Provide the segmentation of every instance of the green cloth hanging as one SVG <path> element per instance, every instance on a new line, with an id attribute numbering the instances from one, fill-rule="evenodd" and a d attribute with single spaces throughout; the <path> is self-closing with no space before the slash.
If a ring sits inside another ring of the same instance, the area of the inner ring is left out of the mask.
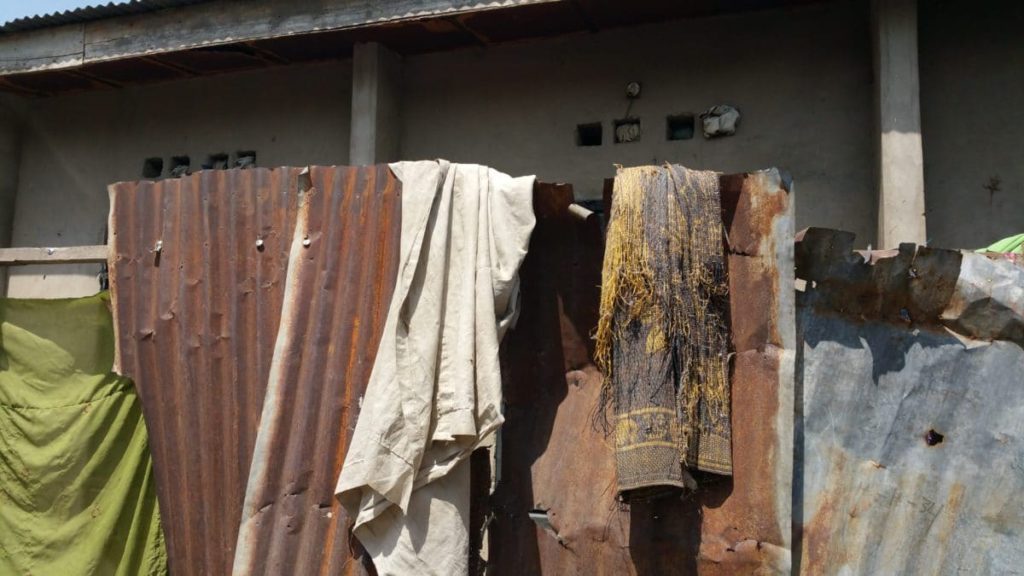
<path id="1" fill-rule="evenodd" d="M 1001 240 L 985 248 L 977 250 L 977 252 L 1012 253 L 1019 254 L 1024 254 L 1024 234 L 1019 234 Z"/>
<path id="2" fill-rule="evenodd" d="M 0 299 L 0 575 L 110 575 L 158 575 L 167 573 L 167 557 L 159 519 L 151 455 L 140 403 L 131 380 L 111 372 L 114 355 L 114 333 L 107 293 L 88 298 L 59 300 L 24 300 Z"/>

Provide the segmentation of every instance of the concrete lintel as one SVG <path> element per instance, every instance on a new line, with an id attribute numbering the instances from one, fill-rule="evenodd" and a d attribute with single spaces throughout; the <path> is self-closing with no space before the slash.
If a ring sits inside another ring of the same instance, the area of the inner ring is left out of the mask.
<path id="1" fill-rule="evenodd" d="M 897 247 L 901 242 L 927 243 L 919 88 L 917 22 L 917 0 L 873 0 L 874 65 L 876 78 L 876 91 L 879 189 L 878 216 L 878 247 L 883 248 Z"/>
<path id="2" fill-rule="evenodd" d="M 401 57 L 378 43 L 356 44 L 354 51 L 352 79 L 352 102 L 350 132 L 350 165 L 366 165 L 397 160 L 399 151 L 399 125 L 401 82 Z"/>

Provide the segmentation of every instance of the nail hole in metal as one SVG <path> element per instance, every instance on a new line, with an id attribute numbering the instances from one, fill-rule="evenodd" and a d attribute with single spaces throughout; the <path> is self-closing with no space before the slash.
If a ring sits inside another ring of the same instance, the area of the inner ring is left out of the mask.
<path id="1" fill-rule="evenodd" d="M 935 446 L 943 442 L 945 436 L 931 428 L 925 435 L 924 439 L 928 446 Z"/>

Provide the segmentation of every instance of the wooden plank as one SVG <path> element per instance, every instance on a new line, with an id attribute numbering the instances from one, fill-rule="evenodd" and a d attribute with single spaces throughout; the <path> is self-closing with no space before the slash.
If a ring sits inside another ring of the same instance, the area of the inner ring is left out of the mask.
<path id="1" fill-rule="evenodd" d="M 103 263 L 107 261 L 108 249 L 107 245 L 93 245 L 91 246 L 57 247 L 42 247 L 0 248 L 0 266 L 5 266 L 52 263 Z"/>
<path id="2" fill-rule="evenodd" d="M 454 15 L 477 11 L 568 0 L 394 0 L 387 2 L 372 0 L 338 0 L 334 2 L 296 2 L 284 4 L 276 0 L 226 0 L 207 3 L 38 30 L 0 35 L 0 75 L 34 71 L 63 69 L 98 62 L 178 51 L 202 47 L 317 32 L 369 26 L 393 22 Z"/>

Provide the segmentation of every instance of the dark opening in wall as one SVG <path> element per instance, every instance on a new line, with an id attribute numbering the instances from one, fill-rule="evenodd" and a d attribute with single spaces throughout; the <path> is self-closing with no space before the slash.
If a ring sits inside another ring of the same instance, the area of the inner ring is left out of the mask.
<path id="1" fill-rule="evenodd" d="M 603 134 L 602 123 L 589 123 L 576 125 L 576 140 L 577 146 L 600 146 L 602 143 L 602 132 Z"/>
<path id="2" fill-rule="evenodd" d="M 614 120 L 614 139 L 615 143 L 627 143 L 640 141 L 641 137 L 641 121 L 637 118 L 626 118 Z"/>
<path id="3" fill-rule="evenodd" d="M 190 163 L 190 158 L 187 156 L 173 156 L 171 159 L 171 163 L 169 175 L 172 177 L 179 177 L 189 173 Z"/>
<path id="4" fill-rule="evenodd" d="M 667 140 L 685 140 L 692 139 L 695 131 L 695 123 L 693 114 L 681 114 L 677 115 L 671 115 L 667 117 Z"/>
<path id="5" fill-rule="evenodd" d="M 163 169 L 163 159 L 158 157 L 151 157 L 144 160 L 142 175 L 145 178 L 157 178 L 161 176 Z"/>
<path id="6" fill-rule="evenodd" d="M 254 167 L 256 164 L 256 152 L 251 150 L 241 150 L 236 153 L 236 158 L 235 167 L 244 168 Z"/>
<path id="7" fill-rule="evenodd" d="M 228 168 L 229 161 L 229 157 L 227 153 L 217 153 L 209 155 L 206 163 L 203 166 L 204 169 L 224 169 Z"/>

